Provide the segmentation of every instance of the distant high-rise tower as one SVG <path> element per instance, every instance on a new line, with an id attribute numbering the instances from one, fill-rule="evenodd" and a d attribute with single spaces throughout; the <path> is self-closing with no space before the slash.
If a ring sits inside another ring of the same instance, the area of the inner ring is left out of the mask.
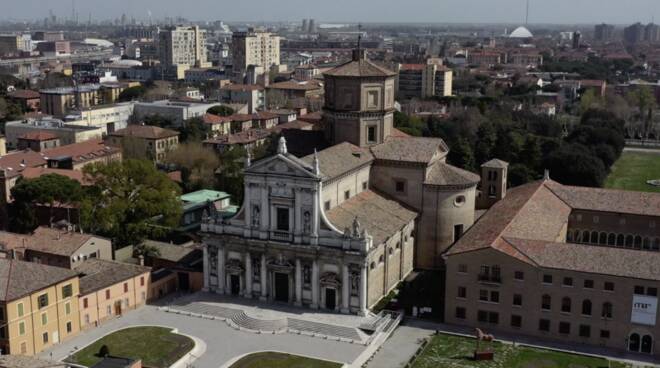
<path id="1" fill-rule="evenodd" d="M 315 33 L 317 31 L 315 21 L 314 19 L 309 19 L 309 25 L 308 32 L 311 33 Z"/>
<path id="2" fill-rule="evenodd" d="M 232 62 L 234 75 L 233 80 L 239 83 L 243 83 L 249 66 L 262 68 L 265 73 L 274 65 L 280 65 L 280 37 L 274 34 L 260 30 L 249 29 L 248 32 L 234 32 L 232 38 Z"/>
<path id="3" fill-rule="evenodd" d="M 182 26 L 168 28 L 159 33 L 159 51 L 161 64 L 167 67 L 185 65 L 199 67 L 206 67 L 210 64 L 207 61 L 207 55 L 205 35 L 205 31 L 196 26 L 186 27 Z"/>
<path id="4" fill-rule="evenodd" d="M 580 48 L 581 38 L 581 33 L 578 31 L 572 33 L 572 48 L 574 49 L 578 49 Z"/>
<path id="5" fill-rule="evenodd" d="M 302 21 L 302 25 L 301 30 L 304 34 L 305 33 L 308 31 L 308 19 L 303 19 Z"/>
<path id="6" fill-rule="evenodd" d="M 611 41 L 614 38 L 615 26 L 603 23 L 595 26 L 594 38 L 596 41 L 603 42 Z"/>

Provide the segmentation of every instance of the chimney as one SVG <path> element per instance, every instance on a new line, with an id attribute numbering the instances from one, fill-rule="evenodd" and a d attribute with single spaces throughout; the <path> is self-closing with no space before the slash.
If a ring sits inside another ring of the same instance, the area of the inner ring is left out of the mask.
<path id="1" fill-rule="evenodd" d="M 139 263 L 140 266 L 144 266 L 144 257 L 143 255 L 139 255 L 138 257 Z"/>
<path id="2" fill-rule="evenodd" d="M 545 181 L 550 180 L 550 171 L 547 169 L 545 169 L 544 172 L 544 176 L 543 180 Z"/>

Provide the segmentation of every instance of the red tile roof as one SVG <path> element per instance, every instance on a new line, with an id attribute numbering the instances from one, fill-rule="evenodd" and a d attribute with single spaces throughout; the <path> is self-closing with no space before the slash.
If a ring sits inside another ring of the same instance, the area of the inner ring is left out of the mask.
<path id="1" fill-rule="evenodd" d="M 120 148 L 106 146 L 102 140 L 91 140 L 88 141 L 62 146 L 43 151 L 44 159 L 62 157 L 72 157 L 74 164 L 78 164 L 97 159 L 101 157 L 108 157 L 122 152 Z"/>
<path id="2" fill-rule="evenodd" d="M 36 91 L 30 90 L 16 90 L 16 91 L 9 93 L 9 97 L 19 99 L 39 99 L 40 97 L 40 93 Z"/>
<path id="3" fill-rule="evenodd" d="M 46 141 L 58 139 L 58 136 L 52 133 L 44 131 L 32 131 L 34 132 L 29 132 L 25 134 L 18 137 L 18 139 L 26 140 L 37 141 L 41 142 Z"/>

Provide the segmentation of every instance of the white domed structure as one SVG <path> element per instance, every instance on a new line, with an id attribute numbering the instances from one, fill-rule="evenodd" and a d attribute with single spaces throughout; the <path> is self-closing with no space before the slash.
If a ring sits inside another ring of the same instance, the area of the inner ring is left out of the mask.
<path id="1" fill-rule="evenodd" d="M 533 34 L 525 27 L 522 26 L 517 28 L 509 35 L 509 38 L 533 38 Z"/>
<path id="2" fill-rule="evenodd" d="M 135 66 L 141 66 L 144 64 L 143 63 L 137 60 L 127 59 L 120 59 L 122 60 L 117 60 L 112 63 L 112 64 L 117 65 L 130 67 Z"/>

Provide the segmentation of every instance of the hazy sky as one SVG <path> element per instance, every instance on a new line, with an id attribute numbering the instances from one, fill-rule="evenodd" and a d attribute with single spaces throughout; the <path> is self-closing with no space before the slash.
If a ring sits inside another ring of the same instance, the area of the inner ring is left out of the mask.
<path id="1" fill-rule="evenodd" d="M 321 21 L 372 22 L 452 22 L 523 23 L 525 16 L 525 0 L 230 0 L 74 0 L 80 20 L 86 20 L 91 12 L 93 18 L 119 17 L 124 11 L 129 18 L 146 19 L 150 10 L 155 18 L 166 16 L 181 16 L 195 20 L 258 21 L 298 20 L 309 16 Z M 530 23 L 593 23 L 606 22 L 624 24 L 639 21 L 650 22 L 655 16 L 660 23 L 660 0 L 530 0 Z M 72 0 L 0 0 L 0 19 L 12 19 L 43 18 L 51 8 L 58 17 L 71 17 Z"/>

